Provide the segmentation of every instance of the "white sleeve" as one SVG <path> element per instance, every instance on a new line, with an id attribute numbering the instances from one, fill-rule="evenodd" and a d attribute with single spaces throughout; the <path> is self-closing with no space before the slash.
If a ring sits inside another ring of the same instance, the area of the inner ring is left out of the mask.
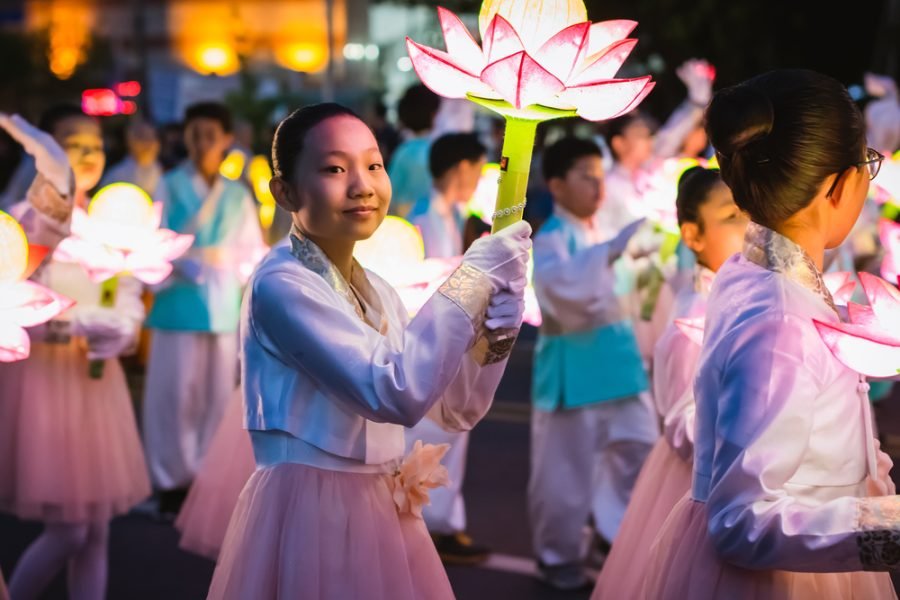
<path id="1" fill-rule="evenodd" d="M 708 504 L 708 531 L 721 558 L 742 568 L 816 572 L 836 572 L 891 569 L 900 566 L 900 554 L 892 550 L 900 539 L 900 497 L 861 498 L 846 496 L 813 505 L 789 494 L 785 488 L 801 464 L 809 443 L 821 388 L 821 354 L 811 350 L 821 345 L 812 326 L 803 326 L 799 317 L 765 318 L 737 330 L 717 373 L 721 383 L 715 427 L 716 442 Z"/>
<path id="2" fill-rule="evenodd" d="M 592 245 L 570 256 L 561 235 L 551 234 L 538 234 L 534 240 L 534 288 L 543 314 L 569 331 L 576 331 L 600 321 L 614 322 L 620 319 L 620 305 L 614 290 L 615 274 L 609 263 L 609 243 Z"/>
<path id="3" fill-rule="evenodd" d="M 654 154 L 657 158 L 664 159 L 676 156 L 681 148 L 686 138 L 703 120 L 704 108 L 686 99 L 671 114 L 664 125 L 657 131 L 654 146 Z"/>
<path id="4" fill-rule="evenodd" d="M 27 193 L 26 199 L 13 205 L 10 209 L 10 214 L 19 221 L 25 232 L 29 243 L 48 247 L 52 251 L 64 238 L 69 237 L 72 207 L 72 199 L 59 193 L 54 186 L 39 173 L 35 178 Z"/>
<path id="5" fill-rule="evenodd" d="M 312 272 L 280 270 L 256 273 L 248 296 L 250 329 L 265 350 L 286 364 L 314 380 L 320 388 L 346 404 L 346 408 L 372 421 L 395 423 L 410 427 L 423 418 L 429 410 L 453 389 L 460 391 L 445 402 L 447 418 L 461 424 L 486 409 L 478 401 L 469 406 L 471 396 L 463 393 L 477 387 L 470 381 L 456 388 L 451 387 L 461 371 L 468 374 L 472 367 L 466 362 L 481 329 L 492 286 L 482 273 L 463 264 L 405 327 L 400 342 L 396 344 L 357 318 L 350 318 L 345 311 L 333 304 L 333 297 Z"/>
<path id="6" fill-rule="evenodd" d="M 693 430 L 695 410 L 693 383 L 701 347 L 691 340 L 671 322 L 657 344 L 654 352 L 653 367 L 654 399 L 657 410 L 664 420 L 664 434 L 668 443 L 683 460 L 690 461 L 693 455 Z"/>

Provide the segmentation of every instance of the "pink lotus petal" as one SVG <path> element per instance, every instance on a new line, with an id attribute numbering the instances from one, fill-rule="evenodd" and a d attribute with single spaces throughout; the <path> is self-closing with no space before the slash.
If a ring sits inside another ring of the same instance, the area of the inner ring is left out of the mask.
<path id="1" fill-rule="evenodd" d="M 836 304 L 845 305 L 850 301 L 856 288 L 856 283 L 853 273 L 841 271 L 842 272 L 833 272 L 824 274 L 824 283 L 831 294 Z"/>
<path id="2" fill-rule="evenodd" d="M 513 27 L 505 18 L 498 13 L 491 22 L 483 38 L 483 53 L 488 64 L 492 63 L 525 50 L 523 43 Z"/>
<path id="3" fill-rule="evenodd" d="M 637 108 L 652 91 L 655 88 L 656 82 L 648 81 L 645 87 L 637 97 L 633 100 L 631 104 L 615 116 L 621 116 Z"/>
<path id="4" fill-rule="evenodd" d="M 889 219 L 881 219 L 878 224 L 879 236 L 880 241 L 886 252 L 881 265 L 881 274 L 883 278 L 889 281 L 896 281 L 900 272 L 900 225 Z"/>
<path id="5" fill-rule="evenodd" d="M 679 318 L 674 320 L 675 325 L 689 340 L 698 345 L 702 345 L 705 327 L 705 317 L 695 317 L 693 318 Z"/>
<path id="6" fill-rule="evenodd" d="M 150 285 L 154 285 L 160 283 L 170 275 L 173 269 L 171 263 L 162 259 L 157 255 L 144 253 L 131 253 L 126 257 L 125 266 L 125 271 L 144 283 Z"/>
<path id="7" fill-rule="evenodd" d="M 612 44 L 626 38 L 638 25 L 637 21 L 627 20 L 611 20 L 592 24 L 588 36 L 589 41 L 588 50 L 588 56 L 593 56 L 602 51 Z"/>
<path id="8" fill-rule="evenodd" d="M 865 293 L 876 318 L 884 329 L 892 334 L 900 332 L 900 293 L 897 288 L 880 278 L 865 272 L 860 272 L 859 276 Z"/>
<path id="9" fill-rule="evenodd" d="M 535 54 L 535 59 L 546 69 L 562 81 L 567 81 L 576 67 L 586 55 L 587 49 L 587 37 L 590 26 L 590 22 L 583 22 L 567 27 L 548 40 Z"/>
<path id="10" fill-rule="evenodd" d="M 596 121 L 613 118 L 630 110 L 649 93 L 646 88 L 651 86 L 650 76 L 632 79 L 610 80 L 584 86 L 575 86 L 567 88 L 559 95 L 560 100 L 576 107 L 579 116 L 591 121 Z"/>
<path id="11" fill-rule="evenodd" d="M 0 320 L 0 362 L 13 362 L 25 359 L 30 355 L 30 339 L 28 333 L 22 328 L 14 324 L 4 323 Z"/>
<path id="12" fill-rule="evenodd" d="M 73 301 L 36 282 L 28 281 L 22 281 L 3 288 L 2 292 L 4 296 L 0 305 L 0 321 L 14 324 L 21 327 L 31 327 L 44 323 L 62 313 L 73 305 Z"/>
<path id="13" fill-rule="evenodd" d="M 477 77 L 487 64 L 484 53 L 463 23 L 453 12 L 438 6 L 438 14 L 448 55 L 452 56 L 456 64 L 471 75 Z"/>
<path id="14" fill-rule="evenodd" d="M 450 98 L 465 98 L 467 91 L 480 96 L 490 95 L 491 90 L 482 83 L 478 78 L 471 75 L 444 52 L 418 44 L 407 37 L 407 50 L 417 75 L 426 86 L 438 95 Z"/>
<path id="15" fill-rule="evenodd" d="M 892 377 L 897 375 L 900 368 L 900 345 L 873 334 L 870 329 L 851 324 L 829 323 L 813 321 L 822 339 L 837 359 L 850 369 L 869 377 Z"/>
<path id="16" fill-rule="evenodd" d="M 163 207 L 163 203 L 160 201 L 154 201 L 152 205 L 153 211 L 153 215 L 151 223 L 154 229 L 158 229 L 161 225 Z"/>
<path id="17" fill-rule="evenodd" d="M 167 229 L 160 229 L 155 232 L 155 238 L 153 246 L 155 252 L 162 260 L 171 261 L 183 255 L 192 245 L 194 241 L 194 236 L 187 234 L 179 234 Z"/>
<path id="18" fill-rule="evenodd" d="M 523 315 L 523 321 L 535 327 L 540 327 L 542 324 L 542 315 L 535 291 L 532 285 L 529 283 L 524 292 L 525 309 Z"/>
<path id="19" fill-rule="evenodd" d="M 627 59 L 637 43 L 637 39 L 626 39 L 614 43 L 599 55 L 593 56 L 588 59 L 589 64 L 566 83 L 571 86 L 595 83 L 613 78 Z"/>
<path id="20" fill-rule="evenodd" d="M 849 319 L 850 323 L 864 327 L 877 327 L 878 323 L 874 313 L 870 307 L 852 302 L 848 302 L 847 304 Z"/>
<path id="21" fill-rule="evenodd" d="M 491 64 L 484 70 L 481 76 L 482 81 L 493 88 L 502 98 L 518 109 L 540 102 L 555 95 L 565 89 L 564 84 L 530 57 L 526 52 L 522 51 Z"/>

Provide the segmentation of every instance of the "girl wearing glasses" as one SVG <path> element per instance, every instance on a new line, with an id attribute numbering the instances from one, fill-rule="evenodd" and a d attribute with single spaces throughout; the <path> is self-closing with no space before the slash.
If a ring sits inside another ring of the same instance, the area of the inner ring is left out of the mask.
<path id="1" fill-rule="evenodd" d="M 718 272 L 709 299 L 704 340 L 695 384 L 696 420 L 692 491 L 675 506 L 654 544 L 644 595 L 653 599 L 757 598 L 798 599 L 896 598 L 887 570 L 900 568 L 900 501 L 887 474 L 892 463 L 874 441 L 865 379 L 836 361 L 819 337 L 811 320 L 840 320 L 821 276 L 824 252 L 841 244 L 859 215 L 881 156 L 865 148 L 865 126 L 861 115 L 841 83 L 812 71 L 782 70 L 765 74 L 718 93 L 707 110 L 707 130 L 736 203 L 751 216 L 742 252 L 728 260 Z"/>

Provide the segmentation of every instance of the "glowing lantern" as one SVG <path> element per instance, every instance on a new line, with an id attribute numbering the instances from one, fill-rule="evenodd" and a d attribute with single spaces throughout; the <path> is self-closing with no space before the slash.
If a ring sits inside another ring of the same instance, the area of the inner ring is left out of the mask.
<path id="1" fill-rule="evenodd" d="M 882 261 L 881 268 L 881 274 L 887 281 L 897 281 L 900 274 L 900 225 L 888 219 L 881 219 L 879 222 L 879 237 L 882 245 L 885 250 L 885 255 Z"/>
<path id="2" fill-rule="evenodd" d="M 507 121 L 500 166 L 502 172 L 493 226 L 496 231 L 521 219 L 536 128 L 539 122 L 555 118 L 577 116 L 593 121 L 613 118 L 634 109 L 654 87 L 648 76 L 631 79 L 613 79 L 637 41 L 625 38 L 637 24 L 632 21 L 587 22 L 583 0 L 485 0 L 478 20 L 483 43 L 480 48 L 459 18 L 448 10 L 437 8 L 447 52 L 421 45 L 407 38 L 409 56 L 420 79 L 438 95 L 453 98 L 466 98 L 503 116 Z"/>
<path id="3" fill-rule="evenodd" d="M 50 70 L 58 79 L 65 80 L 70 78 L 78 67 L 85 61 L 97 12 L 96 2 L 92 0 L 48 0 L 41 2 L 25 2 L 26 16 L 29 30 L 47 30 L 49 39 L 47 55 Z"/>
<path id="4" fill-rule="evenodd" d="M 11 362 L 27 358 L 30 352 L 30 339 L 25 328 L 39 325 L 48 321 L 67 309 L 72 305 L 72 301 L 39 284 L 25 280 L 29 270 L 29 246 L 24 232 L 14 218 L 0 211 L 0 362 Z"/>
<path id="5" fill-rule="evenodd" d="M 56 251 L 56 258 L 80 263 L 93 281 L 106 281 L 123 273 L 129 273 L 147 284 L 158 284 L 172 272 L 171 261 L 185 252 L 193 242 L 194 237 L 159 228 L 162 204 L 154 205 L 145 192 L 136 186 L 128 183 L 114 183 L 103 188 L 95 195 L 86 212 L 76 208 L 73 212 L 70 237 L 62 241 Z"/>
<path id="6" fill-rule="evenodd" d="M 845 306 L 849 304 L 857 285 L 853 273 L 841 271 L 839 272 L 833 272 L 824 274 L 823 278 L 825 285 L 832 297 L 836 305 Z"/>
<path id="7" fill-rule="evenodd" d="M 269 230 L 273 222 L 276 208 L 276 202 L 269 188 L 269 183 L 273 174 L 267 158 L 261 155 L 257 155 L 252 158 L 248 167 L 248 177 L 254 194 L 259 204 L 259 214 L 260 222 L 264 229 Z"/>
<path id="8" fill-rule="evenodd" d="M 705 317 L 694 317 L 692 318 L 679 318 L 674 320 L 675 325 L 687 338 L 698 346 L 702 345 L 705 329 Z"/>
<path id="9" fill-rule="evenodd" d="M 835 357 L 848 367 L 864 375 L 872 377 L 888 377 L 897 375 L 900 370 L 900 292 L 891 284 L 876 276 L 861 271 L 859 277 L 869 305 L 848 304 L 849 323 L 827 323 L 815 321 L 818 332 Z"/>
<path id="10" fill-rule="evenodd" d="M 276 59 L 279 64 L 295 71 L 309 73 L 319 72 L 327 66 L 328 58 L 327 44 L 323 41 L 319 43 L 289 43 L 277 48 L 275 52 Z"/>
<path id="11" fill-rule="evenodd" d="M 225 158 L 221 163 L 219 171 L 221 175 L 231 180 L 237 180 L 242 176 L 246 162 L 246 155 L 240 150 L 235 148 L 228 152 Z"/>
<path id="12" fill-rule="evenodd" d="M 499 182 L 501 175 L 500 165 L 495 163 L 486 163 L 482 170 L 482 173 L 475 191 L 467 206 L 467 213 L 480 219 L 488 225 L 492 225 L 492 217 L 499 187 Z"/>
<path id="13" fill-rule="evenodd" d="M 223 76 L 235 73 L 239 68 L 239 61 L 236 53 L 232 47 L 224 43 L 215 43 L 199 46 L 196 50 L 192 66 L 202 74 L 208 75 L 213 74 Z"/>

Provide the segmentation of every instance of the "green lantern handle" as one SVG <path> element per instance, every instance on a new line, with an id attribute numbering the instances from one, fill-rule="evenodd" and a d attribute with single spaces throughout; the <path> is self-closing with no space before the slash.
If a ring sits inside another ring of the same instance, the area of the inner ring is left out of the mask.
<path id="1" fill-rule="evenodd" d="M 114 276 L 102 282 L 101 289 L 100 306 L 111 308 L 115 306 L 119 281 L 119 276 Z M 102 379 L 104 371 L 105 360 L 101 359 L 90 360 L 89 367 L 89 376 L 93 379 Z"/>
<path id="2" fill-rule="evenodd" d="M 493 221 L 492 232 L 495 233 L 523 219 L 526 202 L 526 193 L 537 125 L 539 121 L 507 117 L 500 167 L 499 189 Z"/>

